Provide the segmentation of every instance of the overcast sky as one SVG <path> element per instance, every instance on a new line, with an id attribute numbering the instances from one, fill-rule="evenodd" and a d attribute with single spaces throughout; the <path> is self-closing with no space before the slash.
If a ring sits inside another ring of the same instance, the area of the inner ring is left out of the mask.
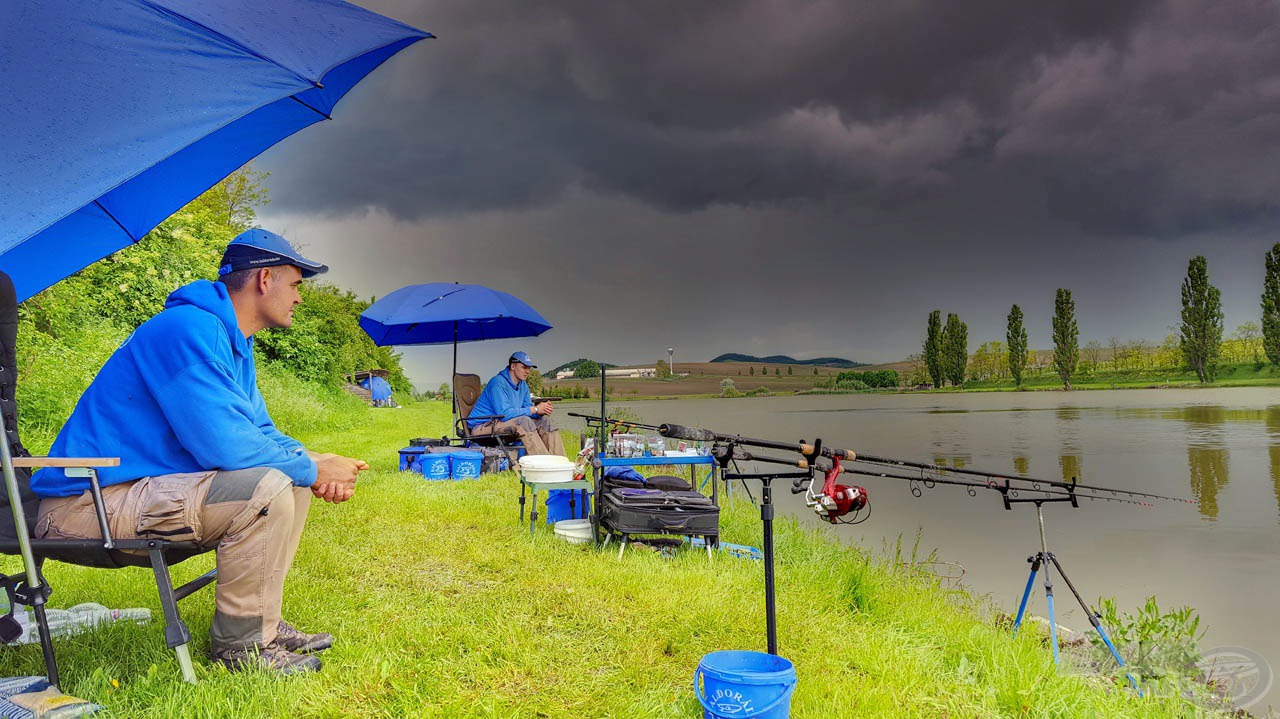
<path id="1" fill-rule="evenodd" d="M 528 349 L 544 368 L 581 356 L 616 363 L 654 362 L 675 346 L 677 361 L 705 361 L 724 351 L 892 362 L 920 350 L 929 311 L 957 312 L 969 327 L 970 347 L 1004 337 L 1005 318 L 1013 302 L 1025 310 L 1032 347 L 1048 348 L 1055 288 L 1073 290 L 1082 341 L 1164 337 L 1178 320 L 1180 283 L 1192 255 L 1203 254 L 1223 295 L 1228 335 L 1241 322 L 1258 320 L 1264 254 L 1280 237 L 1280 6 L 1273 2 L 1040 0 L 763 2 L 543 2 L 360 0 L 359 4 L 437 34 L 399 54 L 352 91 L 330 121 L 306 130 L 263 155 L 272 201 L 259 218 L 334 267 L 327 278 L 364 296 L 381 296 L 406 284 L 442 281 L 479 283 L 514 293 L 543 313 L 556 329 L 525 343 L 477 343 L 460 349 L 463 369 L 488 375 L 518 346 Z M 406 368 L 421 388 L 448 378 L 449 349 L 406 349 Z"/>

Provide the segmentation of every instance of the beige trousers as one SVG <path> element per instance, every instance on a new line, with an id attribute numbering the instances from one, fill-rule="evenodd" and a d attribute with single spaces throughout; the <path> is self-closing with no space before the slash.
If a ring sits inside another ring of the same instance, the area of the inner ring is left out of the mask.
<path id="1" fill-rule="evenodd" d="M 213 650 L 268 644 L 274 640 L 281 615 L 284 580 L 298 547 L 312 495 L 309 488 L 294 487 L 288 476 L 270 467 L 230 471 L 187 473 L 151 477 L 105 487 L 102 491 L 112 536 L 118 539 L 147 538 L 194 542 L 215 550 L 218 573 L 211 637 Z M 95 539 L 101 537 L 91 495 L 88 491 L 79 496 L 42 500 L 35 532 L 41 538 Z"/>
<path id="2" fill-rule="evenodd" d="M 543 455 L 552 454 L 564 456 L 565 452 L 562 440 L 558 431 L 547 416 L 536 418 L 526 416 L 494 423 L 482 425 L 471 431 L 473 435 L 501 433 L 506 430 L 513 430 L 518 434 L 527 454 L 534 455 Z"/>

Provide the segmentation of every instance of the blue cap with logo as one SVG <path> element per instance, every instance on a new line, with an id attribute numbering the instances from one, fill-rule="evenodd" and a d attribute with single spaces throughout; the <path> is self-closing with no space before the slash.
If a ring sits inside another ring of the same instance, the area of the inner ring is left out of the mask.
<path id="1" fill-rule="evenodd" d="M 260 228 L 254 228 L 241 233 L 229 243 L 224 253 L 218 274 L 222 276 L 241 270 L 283 265 L 293 265 L 300 269 L 304 278 L 309 278 L 328 271 L 327 265 L 304 258 L 281 236 Z"/>
<path id="2" fill-rule="evenodd" d="M 522 351 L 514 352 L 509 359 L 509 364 L 512 362 L 518 362 L 530 368 L 535 368 L 537 367 L 530 355 L 526 352 Z"/>

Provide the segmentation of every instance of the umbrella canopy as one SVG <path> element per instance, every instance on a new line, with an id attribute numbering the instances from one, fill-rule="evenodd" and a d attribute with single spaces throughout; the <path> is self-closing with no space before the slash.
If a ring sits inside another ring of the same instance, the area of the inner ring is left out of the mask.
<path id="1" fill-rule="evenodd" d="M 376 301 L 361 314 L 359 324 L 378 346 L 453 344 L 453 374 L 457 375 L 457 343 L 538 336 L 553 327 L 542 316 L 526 303 L 510 294 L 477 285 L 430 283 L 403 287 Z M 455 426 L 457 422 L 457 400 L 455 396 L 453 406 Z"/>
<path id="2" fill-rule="evenodd" d="M 20 301 L 140 238 L 180 207 L 283 138 L 330 116 L 335 105 L 359 80 L 398 51 L 430 34 L 338 0 L 7 0 L 0 4 L 0 211 L 0 268 L 12 276 Z"/>
<path id="3" fill-rule="evenodd" d="M 371 400 L 380 401 L 389 399 L 392 395 L 392 390 L 388 380 L 378 376 L 373 376 L 360 382 L 360 386 L 371 391 Z"/>
<path id="4" fill-rule="evenodd" d="M 359 324 L 378 345 L 429 345 L 538 336 L 551 328 L 551 324 L 526 303 L 510 294 L 477 285 L 432 283 L 404 287 L 378 300 L 361 314 Z"/>

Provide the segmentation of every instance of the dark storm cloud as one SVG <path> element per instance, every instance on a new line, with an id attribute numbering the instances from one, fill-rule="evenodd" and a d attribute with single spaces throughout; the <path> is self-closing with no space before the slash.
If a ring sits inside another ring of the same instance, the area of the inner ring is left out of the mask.
<path id="1" fill-rule="evenodd" d="M 572 188 L 626 196 L 668 211 L 829 198 L 879 207 L 941 195 L 977 183 L 990 185 L 992 207 L 1007 184 L 1032 185 L 1043 215 L 1096 233 L 1173 234 L 1273 212 L 1280 164 L 1275 142 L 1280 134 L 1280 50 L 1275 3 L 1140 2 L 969 2 L 515 3 L 412 3 L 367 1 L 366 6 L 431 30 L 441 37 L 409 50 L 385 75 L 376 76 L 378 107 L 345 108 L 352 118 L 325 132 L 327 152 L 285 150 L 276 166 L 275 199 L 285 210 L 382 208 L 403 219 L 542 206 Z"/>

